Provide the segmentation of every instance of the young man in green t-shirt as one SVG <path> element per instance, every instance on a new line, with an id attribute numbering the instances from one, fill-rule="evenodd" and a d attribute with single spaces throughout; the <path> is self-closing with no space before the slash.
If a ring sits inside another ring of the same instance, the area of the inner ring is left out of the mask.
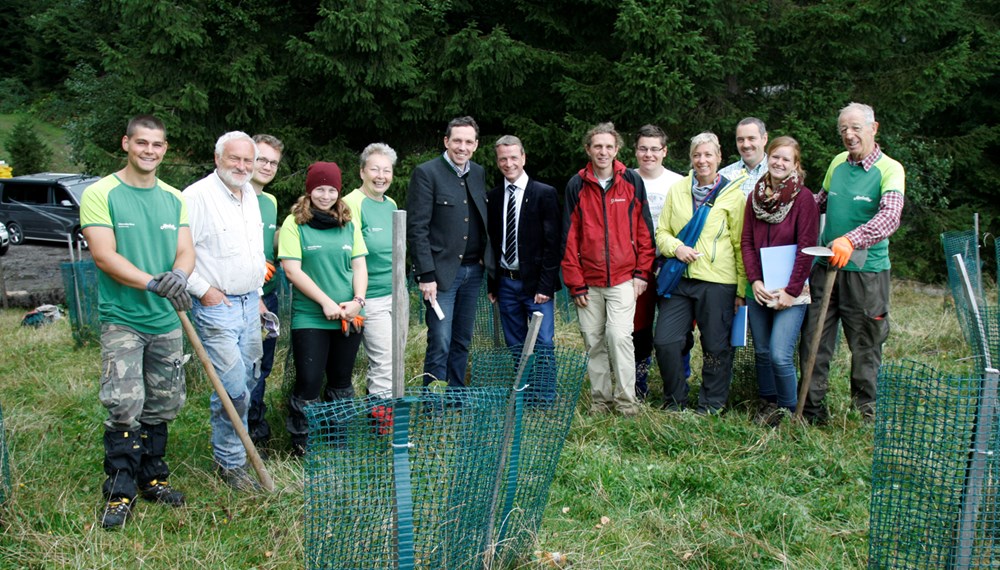
<path id="1" fill-rule="evenodd" d="M 184 291 L 195 260 L 185 203 L 179 191 L 157 179 L 156 170 L 168 148 L 164 124 L 152 115 L 141 115 L 131 119 L 121 143 L 128 156 L 125 167 L 88 187 L 82 196 L 81 225 L 98 269 L 99 309 L 101 323 L 102 375 L 99 396 L 108 411 L 103 439 L 105 452 L 104 467 L 107 478 L 102 488 L 106 504 L 99 521 L 106 530 L 123 526 L 129 516 L 135 496 L 140 493 L 147 500 L 180 507 L 185 497 L 168 483 L 169 469 L 164 460 L 168 437 L 167 424 L 176 417 L 185 399 L 184 360 L 181 329 L 177 312 L 191 309 L 191 297 Z"/>
<path id="2" fill-rule="evenodd" d="M 263 224 L 263 237 L 264 251 L 267 267 L 266 279 L 262 289 L 261 301 L 268 312 L 275 316 L 279 312 L 278 281 L 275 274 L 278 224 L 277 202 L 275 196 L 263 190 L 275 177 L 283 154 L 284 146 L 281 140 L 269 134 L 257 134 L 252 137 L 257 144 L 258 152 L 251 184 L 256 194 Z M 260 366 L 260 376 L 251 394 L 250 405 L 247 418 L 249 435 L 258 449 L 267 444 L 271 435 L 271 430 L 265 416 L 267 409 L 264 399 L 266 388 L 266 380 L 272 370 L 277 338 L 269 336 L 262 341 L 263 354 Z"/>

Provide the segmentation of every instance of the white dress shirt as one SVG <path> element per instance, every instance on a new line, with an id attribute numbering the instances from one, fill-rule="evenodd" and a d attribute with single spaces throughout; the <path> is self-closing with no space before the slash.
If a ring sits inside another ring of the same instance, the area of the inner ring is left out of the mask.
<path id="1" fill-rule="evenodd" d="M 196 263 L 188 284 L 188 292 L 200 298 L 213 286 L 228 295 L 241 295 L 262 288 L 266 271 L 263 244 L 263 224 L 255 192 L 249 182 L 242 187 L 242 199 L 238 199 L 221 180 L 217 173 L 213 173 L 184 189 L 183 194 L 187 202 L 190 229 L 196 252 Z"/>

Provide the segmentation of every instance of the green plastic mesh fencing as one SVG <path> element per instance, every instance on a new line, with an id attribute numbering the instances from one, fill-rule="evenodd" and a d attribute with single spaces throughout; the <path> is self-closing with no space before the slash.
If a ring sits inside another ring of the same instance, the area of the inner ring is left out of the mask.
<path id="1" fill-rule="evenodd" d="M 563 322 L 574 322 L 578 319 L 577 308 L 570 295 L 567 288 L 563 287 L 555 293 L 555 312 Z"/>
<path id="2" fill-rule="evenodd" d="M 997 568 L 1000 562 L 997 540 L 1000 535 L 1000 512 L 998 508 L 998 443 L 995 390 L 991 396 L 982 376 L 945 374 L 921 364 L 906 362 L 881 366 L 878 382 L 878 409 L 874 429 L 869 568 Z M 984 436 L 977 447 L 972 441 L 979 421 Z"/>
<path id="3" fill-rule="evenodd" d="M 756 402 L 759 396 L 759 390 L 755 365 L 754 347 L 751 332 L 747 330 L 747 344 L 743 347 L 734 347 L 733 352 L 732 378 L 729 396 L 730 404 L 734 405 L 743 402 Z"/>
<path id="4" fill-rule="evenodd" d="M 74 339 L 78 346 L 91 342 L 99 342 L 100 336 L 98 277 L 99 271 L 92 259 L 74 262 L 63 262 L 60 266 L 67 307 Z M 286 335 L 291 325 L 291 286 L 279 265 L 274 278 L 278 280 L 279 311 L 278 315 L 282 328 L 282 333 L 279 339 L 279 346 L 288 343 Z"/>
<path id="5" fill-rule="evenodd" d="M 5 503 L 11 493 L 10 470 L 7 444 L 2 411 L 2 406 L 0 406 L 0 505 Z"/>
<path id="6" fill-rule="evenodd" d="M 492 540 L 496 547 L 493 562 L 500 568 L 526 553 L 533 544 L 541 523 L 550 488 L 581 391 L 587 368 L 587 356 L 585 352 L 562 347 L 536 346 L 534 354 L 529 360 L 515 396 L 513 415 L 513 429 L 508 437 L 506 466 L 497 487 L 498 496 Z M 522 346 L 474 352 L 471 357 L 472 381 L 475 386 L 512 387 Z"/>
<path id="7" fill-rule="evenodd" d="M 74 342 L 79 346 L 100 340 L 100 328 L 98 308 L 98 270 L 93 260 L 84 260 L 75 262 L 64 262 L 60 264 L 61 274 Z"/>
<path id="8" fill-rule="evenodd" d="M 305 568 L 369 569 L 446 568 L 452 569 L 481 567 L 491 504 L 492 491 L 500 462 L 508 391 L 500 388 L 469 388 L 438 393 L 425 390 L 418 395 L 394 400 L 356 399 L 306 406 L 310 440 L 305 460 Z"/>
<path id="9" fill-rule="evenodd" d="M 307 406 L 310 436 L 305 463 L 305 543 L 307 568 L 481 568 L 487 559 L 496 567 L 514 561 L 534 542 L 586 371 L 586 355 L 564 348 L 540 348 L 527 363 L 519 391 L 512 392 L 520 348 L 475 349 L 470 356 L 473 387 L 441 393 L 422 388 L 415 396 L 395 400 L 357 399 Z"/>
<path id="10" fill-rule="evenodd" d="M 981 290 L 981 272 L 976 263 L 976 255 L 978 244 L 977 237 L 972 229 L 965 231 L 951 231 L 940 234 L 946 263 L 949 287 L 956 304 L 958 318 L 964 332 L 969 330 L 972 325 L 969 319 L 970 312 L 963 282 L 960 273 L 953 256 L 957 254 L 961 254 L 974 293 L 978 304 L 982 305 Z"/>

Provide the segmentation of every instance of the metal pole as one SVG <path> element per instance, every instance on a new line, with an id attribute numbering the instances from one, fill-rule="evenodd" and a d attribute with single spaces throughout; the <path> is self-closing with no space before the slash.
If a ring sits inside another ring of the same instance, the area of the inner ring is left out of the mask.
<path id="1" fill-rule="evenodd" d="M 392 293 L 392 343 L 391 347 L 392 369 L 392 397 L 396 399 L 404 397 L 405 393 L 404 361 L 405 355 L 405 345 L 404 341 L 409 324 L 409 303 L 406 276 L 405 262 L 406 254 L 406 210 L 396 210 L 393 214 Z"/>
<path id="2" fill-rule="evenodd" d="M 976 527 L 986 474 L 987 461 L 993 452 L 989 447 L 992 429 L 996 416 L 996 402 L 1000 372 L 992 366 L 990 349 L 974 292 L 961 254 L 955 254 L 953 259 L 963 281 L 963 291 L 967 297 L 979 335 L 979 349 L 983 351 L 985 370 L 976 409 L 973 426 L 973 433 L 963 488 L 961 509 L 957 523 L 956 544 L 950 567 L 955 569 L 964 570 L 971 567 L 976 535 Z"/>
<path id="3" fill-rule="evenodd" d="M 516 400 L 520 383 L 527 368 L 527 363 L 534 352 L 534 348 L 544 315 L 537 311 L 533 313 L 529 322 L 527 336 L 520 357 L 517 370 L 510 394 L 505 422 L 501 455 L 496 474 L 490 504 L 490 510 L 485 537 L 487 544 L 487 548 L 484 554 L 487 566 L 491 565 L 497 546 L 494 542 L 493 536 L 498 499 L 507 466 L 507 462 L 514 433 L 514 426 L 516 411 Z"/>
<path id="4" fill-rule="evenodd" d="M 973 219 L 975 246 L 973 252 L 974 256 L 976 276 L 977 296 L 977 300 L 983 301 L 982 275 L 979 240 L 980 233 L 979 224 L 979 214 L 976 212 Z"/>

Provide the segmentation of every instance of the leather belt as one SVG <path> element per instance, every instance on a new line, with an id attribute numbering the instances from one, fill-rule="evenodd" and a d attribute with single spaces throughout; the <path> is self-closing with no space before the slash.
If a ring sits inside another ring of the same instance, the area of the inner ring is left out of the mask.
<path id="1" fill-rule="evenodd" d="M 512 280 L 521 280 L 521 272 L 517 270 L 512 270 L 501 267 L 500 272 L 501 276 L 508 278 Z"/>

